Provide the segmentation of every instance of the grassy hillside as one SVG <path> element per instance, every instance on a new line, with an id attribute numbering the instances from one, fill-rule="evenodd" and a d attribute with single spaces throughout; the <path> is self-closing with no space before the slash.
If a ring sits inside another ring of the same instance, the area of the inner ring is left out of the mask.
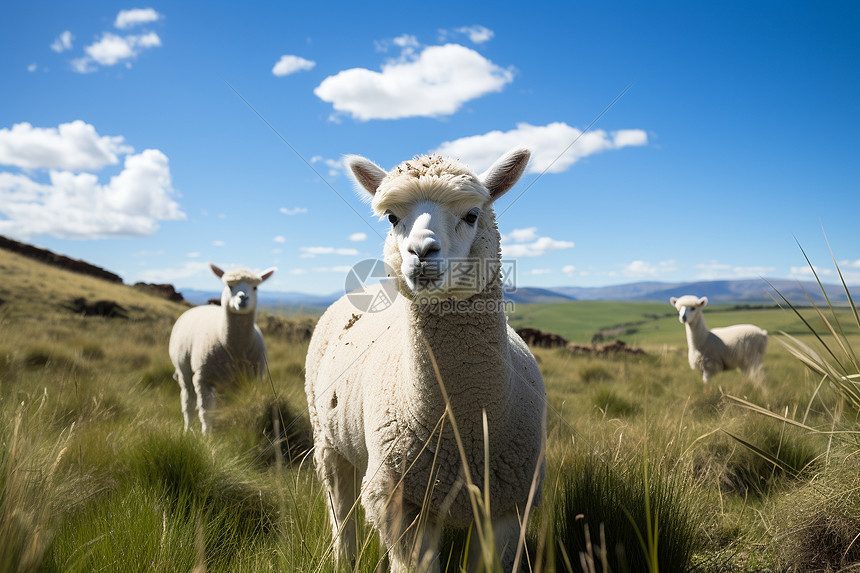
<path id="1" fill-rule="evenodd" d="M 67 307 L 74 298 L 83 297 L 89 301 L 110 300 L 117 302 L 126 309 L 131 320 L 175 319 L 186 307 L 123 285 L 109 282 L 85 275 L 74 273 L 33 260 L 0 248 L 0 274 L 4 279 L 0 284 L 0 311 L 6 319 L 41 320 L 50 317 L 68 315 Z"/>
<path id="2" fill-rule="evenodd" d="M 270 375 L 262 382 L 244 380 L 222 391 L 212 437 L 183 432 L 178 390 L 166 351 L 170 328 L 183 307 L 124 287 L 61 271 L 0 251 L 3 276 L 0 311 L 0 571 L 334 571 L 325 495 L 305 454 L 310 442 L 303 385 L 303 365 L 311 319 L 260 316 L 269 351 Z M 683 329 L 669 304 L 576 302 L 557 305 L 517 305 L 510 324 L 538 327 L 587 344 L 596 330 L 639 321 L 620 337 L 649 351 L 645 356 L 585 357 L 562 350 L 534 350 L 546 382 L 548 403 L 548 461 L 543 504 L 531 518 L 528 531 L 529 571 L 655 571 L 703 571 L 844 571 L 860 562 L 860 497 L 856 490 L 860 465 L 854 433 L 819 434 L 743 408 L 724 395 L 729 393 L 820 430 L 857 431 L 858 411 L 788 354 L 773 336 L 765 361 L 766 381 L 757 386 L 735 372 L 721 374 L 709 387 L 687 365 Z M 802 332 L 802 324 L 789 312 L 774 310 L 712 310 L 706 315 L 711 325 L 753 321 L 771 330 Z M 65 309 L 65 301 L 78 296 L 115 300 L 129 310 L 129 319 L 78 316 Z M 359 533 L 363 551 L 354 571 L 373 572 L 383 555 L 375 534 L 366 526 Z M 455 563 L 462 532 L 448 532 L 444 547 Z M 854 340 L 859 329 L 845 322 Z"/>

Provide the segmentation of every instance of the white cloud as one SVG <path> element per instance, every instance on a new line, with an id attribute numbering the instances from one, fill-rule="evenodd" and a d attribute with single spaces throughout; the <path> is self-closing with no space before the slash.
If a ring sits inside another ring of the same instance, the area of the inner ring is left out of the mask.
<path id="1" fill-rule="evenodd" d="M 545 171 L 556 173 L 562 172 L 581 159 L 594 154 L 633 145 L 639 146 L 647 144 L 647 134 L 640 130 L 624 130 L 608 133 L 603 130 L 585 132 L 561 122 L 554 122 L 544 126 L 536 126 L 520 122 L 515 129 L 505 132 L 496 130 L 480 135 L 469 136 L 442 143 L 435 151 L 443 155 L 459 158 L 477 173 L 489 167 L 500 156 L 514 147 L 526 147 L 532 150 L 532 157 L 528 169 L 529 173 L 541 173 Z"/>
<path id="2" fill-rule="evenodd" d="M 516 229 L 507 234 L 503 234 L 501 237 L 501 243 L 506 243 L 513 242 L 518 243 L 537 240 L 538 236 L 536 232 L 537 227 L 529 227 L 531 228 Z"/>
<path id="3" fill-rule="evenodd" d="M 285 237 L 279 235 L 279 236 L 274 237 L 273 241 L 277 243 L 285 243 L 286 241 Z"/>
<path id="4" fill-rule="evenodd" d="M 156 21 L 162 17 L 158 12 L 151 8 L 138 9 L 121 10 L 115 19 L 114 26 L 119 29 L 127 29 L 139 25 Z"/>
<path id="5" fill-rule="evenodd" d="M 315 62 L 295 55 L 282 55 L 279 61 L 274 66 L 272 69 L 272 73 L 276 76 L 281 77 L 301 71 L 306 71 L 312 69 L 316 64 Z"/>
<path id="6" fill-rule="evenodd" d="M 353 242 L 361 242 L 366 240 L 367 238 L 367 234 L 362 232 L 358 232 L 349 235 L 349 240 Z"/>
<path id="7" fill-rule="evenodd" d="M 541 275 L 553 273 L 551 269 L 532 269 L 529 273 L 529 274 L 534 275 Z"/>
<path id="8" fill-rule="evenodd" d="M 301 247 L 300 249 L 301 253 L 300 258 L 313 258 L 318 255 L 350 255 L 352 256 L 360 254 L 358 250 L 351 248 L 318 247 Z"/>
<path id="9" fill-rule="evenodd" d="M 474 25 L 467 27 L 462 27 L 455 29 L 456 32 L 467 35 L 472 43 L 479 44 L 489 41 L 494 35 L 493 31 L 481 25 Z"/>
<path id="10" fill-rule="evenodd" d="M 55 128 L 39 128 L 25 122 L 13 125 L 11 129 L 7 128 L 0 129 L 0 164 L 16 166 L 25 169 L 52 168 L 76 171 L 85 170 L 97 170 L 109 165 L 118 163 L 118 154 L 132 153 L 133 148 L 124 144 L 123 136 L 100 136 L 92 125 L 79 120 L 62 124 Z"/>
<path id="11" fill-rule="evenodd" d="M 222 247 L 226 245 L 226 242 L 222 240 L 215 240 L 210 243 L 214 246 L 218 247 Z"/>
<path id="12" fill-rule="evenodd" d="M 153 283 L 174 283 L 180 280 L 196 276 L 207 275 L 211 275 L 211 271 L 207 262 L 187 261 L 176 267 L 165 268 L 161 269 L 151 269 L 138 273 L 141 281 Z"/>
<path id="13" fill-rule="evenodd" d="M 542 237 L 538 236 L 536 227 L 517 229 L 501 237 L 502 253 L 503 257 L 515 258 L 520 257 L 531 257 L 540 256 L 550 251 L 567 249 L 574 247 L 574 242 L 557 240 L 547 237 Z"/>
<path id="14" fill-rule="evenodd" d="M 190 252 L 185 255 L 189 258 L 199 258 L 201 255 L 201 253 L 197 252 Z"/>
<path id="15" fill-rule="evenodd" d="M 37 63 L 34 62 L 27 66 L 27 68 L 28 72 L 32 72 L 36 71 L 38 66 Z"/>
<path id="16" fill-rule="evenodd" d="M 775 270 L 775 267 L 763 266 L 743 266 L 724 264 L 713 260 L 708 262 L 695 265 L 700 271 L 696 278 L 704 280 L 750 278 L 761 277 Z"/>
<path id="17" fill-rule="evenodd" d="M 343 161 L 334 159 L 326 158 L 317 155 L 312 157 L 310 161 L 313 164 L 322 163 L 329 168 L 328 175 L 334 177 L 340 175 L 345 168 Z"/>
<path id="18" fill-rule="evenodd" d="M 853 260 L 855 261 L 848 260 L 844 260 L 839 262 L 839 266 L 842 268 L 860 268 L 860 260 Z"/>
<path id="19" fill-rule="evenodd" d="M 380 72 L 359 68 L 347 69 L 325 79 L 313 92 L 322 100 L 333 104 L 335 110 L 351 114 L 353 118 L 364 121 L 372 119 L 393 119 L 418 116 L 431 117 L 452 114 L 468 101 L 492 92 L 497 92 L 513 80 L 513 70 L 500 68 L 475 51 L 457 44 L 427 47 L 417 55 L 408 55 L 406 60 L 390 61 L 382 65 Z"/>
<path id="20" fill-rule="evenodd" d="M 635 278 L 656 277 L 677 270 L 676 264 L 674 260 L 663 261 L 656 264 L 640 260 L 636 260 L 623 267 L 622 272 L 626 276 Z"/>
<path id="21" fill-rule="evenodd" d="M 561 268 L 562 272 L 570 276 L 573 276 L 573 274 L 576 270 L 576 267 L 573 265 L 565 265 L 562 269 Z"/>
<path id="22" fill-rule="evenodd" d="M 291 208 L 281 207 L 280 212 L 286 215 L 293 215 L 300 214 L 309 212 L 307 208 L 299 207 Z"/>
<path id="23" fill-rule="evenodd" d="M 813 277 L 813 267 L 818 276 L 831 276 L 835 274 L 835 272 L 827 268 L 822 269 L 817 266 L 813 266 L 811 269 L 809 266 L 804 266 L 800 267 L 790 267 L 790 271 L 791 275 L 797 275 L 805 277 Z"/>
<path id="24" fill-rule="evenodd" d="M 539 237 L 536 241 L 529 243 L 522 243 L 503 245 L 502 248 L 503 257 L 515 258 L 520 257 L 534 257 L 543 255 L 550 251 L 566 249 L 575 247 L 573 242 L 556 240 L 548 237 Z"/>
<path id="25" fill-rule="evenodd" d="M 60 53 L 64 51 L 72 49 L 72 41 L 74 37 L 70 31 L 66 30 L 59 35 L 49 47 L 55 52 Z"/>
<path id="26" fill-rule="evenodd" d="M 135 58 L 143 50 L 161 46 L 161 41 L 158 35 L 154 32 L 138 35 L 119 36 L 106 31 L 98 41 L 84 48 L 86 56 L 72 60 L 71 64 L 74 71 L 81 73 L 88 73 L 97 70 L 95 64 L 106 66 L 111 66 L 124 61 L 129 68 L 131 64 L 131 59 Z"/>
<path id="27" fill-rule="evenodd" d="M 25 175 L 0 172 L 0 234 L 24 237 L 39 235 L 86 239 L 122 236 L 151 236 L 158 228 L 158 221 L 184 219 L 185 215 L 174 200 L 168 159 L 160 150 L 148 149 L 140 153 L 126 156 L 123 170 L 106 184 L 101 184 L 95 174 L 55 170 L 49 170 L 49 183 L 39 183 Z"/>
<path id="28" fill-rule="evenodd" d="M 304 269 L 300 268 L 293 268 L 288 271 L 289 274 L 296 275 L 300 275 L 307 274 L 308 271 Z"/>
<path id="29" fill-rule="evenodd" d="M 334 266 L 330 267 L 314 267 L 311 269 L 315 272 L 327 272 L 342 273 L 346 273 L 350 271 L 352 267 L 348 266 Z"/>

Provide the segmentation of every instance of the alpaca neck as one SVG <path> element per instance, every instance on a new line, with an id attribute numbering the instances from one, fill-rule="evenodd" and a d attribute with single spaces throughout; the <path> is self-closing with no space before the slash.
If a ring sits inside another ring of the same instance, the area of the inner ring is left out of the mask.
<path id="1" fill-rule="evenodd" d="M 698 348 L 704 344 L 709 334 L 709 330 L 703 316 L 700 316 L 695 322 L 686 322 L 686 330 L 688 345 L 691 348 L 695 347 Z"/>
<path id="2" fill-rule="evenodd" d="M 431 348 L 456 420 L 481 424 L 481 410 L 486 409 L 490 423 L 504 415 L 510 388 L 510 360 L 501 279 L 495 279 L 482 291 L 465 300 L 459 301 L 448 300 L 449 306 L 442 305 L 432 308 L 424 308 L 411 301 L 407 315 L 409 346 L 408 365 L 412 387 L 408 391 L 413 396 L 418 396 L 435 415 L 441 415 L 445 405 L 439 381 L 435 373 L 427 346 Z"/>
<path id="3" fill-rule="evenodd" d="M 245 314 L 238 314 L 226 311 L 222 323 L 222 329 L 223 339 L 227 347 L 233 351 L 243 352 L 252 343 L 256 312 Z"/>

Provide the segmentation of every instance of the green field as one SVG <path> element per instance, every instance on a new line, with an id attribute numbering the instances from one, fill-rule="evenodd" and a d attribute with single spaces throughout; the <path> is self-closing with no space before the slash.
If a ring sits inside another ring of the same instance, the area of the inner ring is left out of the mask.
<path id="1" fill-rule="evenodd" d="M 655 349 L 663 345 L 678 347 L 686 345 L 685 328 L 678 320 L 678 313 L 669 303 L 608 301 L 576 301 L 565 303 L 541 304 L 519 304 L 509 315 L 509 323 L 513 328 L 530 327 L 562 335 L 570 341 L 580 344 L 590 344 L 593 336 L 598 333 L 603 334 L 606 341 L 620 339 L 634 346 Z M 772 333 L 785 332 L 792 335 L 806 336 L 809 330 L 791 309 L 774 305 L 766 308 L 737 305 L 708 305 L 705 309 L 705 318 L 710 328 L 743 323 L 756 324 Z M 824 325 L 813 308 L 800 308 L 801 313 L 817 331 L 823 329 Z M 848 308 L 840 308 L 837 315 L 844 322 L 850 322 L 852 317 Z"/>
<path id="2" fill-rule="evenodd" d="M 184 307 L 129 288 L 67 273 L 0 250 L 0 493 L 0 571 L 334 571 L 325 496 L 306 453 L 310 440 L 302 378 L 308 331 L 315 317 L 260 316 L 269 352 L 270 376 L 262 383 L 246 379 L 222 393 L 212 436 L 183 432 L 178 390 L 166 350 L 170 327 Z M 597 331 L 646 349 L 647 355 L 585 356 L 562 349 L 534 349 L 546 383 L 548 402 L 548 463 L 543 504 L 528 521 L 528 571 L 850 571 L 860 564 L 860 450 L 857 406 L 800 363 L 780 343 L 779 330 L 795 333 L 808 344 L 818 344 L 791 310 L 706 308 L 709 326 L 751 321 L 771 331 L 763 384 L 755 385 L 737 372 L 722 373 L 707 387 L 687 365 L 684 330 L 668 303 L 576 302 L 556 305 L 518 305 L 509 318 L 511 325 L 536 327 L 587 345 Z M 74 316 L 65 306 L 77 296 L 118 301 L 128 312 L 128 319 Z M 374 572 L 384 552 L 371 528 L 359 530 L 362 555 L 351 571 Z M 452 531 L 442 544 L 455 572 L 463 532 Z M 860 332 L 846 309 L 838 313 L 855 348 L 860 348 Z M 803 424 L 805 428 L 744 408 L 731 395 Z M 853 369 L 851 354 L 836 351 L 837 357 Z"/>

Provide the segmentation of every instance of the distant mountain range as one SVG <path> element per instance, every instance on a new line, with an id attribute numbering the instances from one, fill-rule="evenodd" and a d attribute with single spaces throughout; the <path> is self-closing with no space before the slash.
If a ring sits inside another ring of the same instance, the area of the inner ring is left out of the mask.
<path id="1" fill-rule="evenodd" d="M 794 304 L 808 304 L 807 294 L 817 303 L 825 302 L 820 287 L 813 281 L 796 281 L 784 279 L 756 279 L 689 282 L 685 283 L 641 282 L 601 287 L 580 287 L 566 286 L 549 288 L 521 287 L 512 292 L 506 293 L 507 298 L 518 304 L 570 302 L 576 300 L 619 300 L 668 302 L 670 297 L 691 294 L 708 297 L 711 304 L 769 304 L 781 299 L 776 290 Z M 322 295 L 293 292 L 266 291 L 261 288 L 259 297 L 262 306 L 303 307 L 326 307 L 344 294 L 339 292 Z M 194 304 L 204 304 L 211 298 L 220 298 L 220 292 L 180 289 L 183 297 Z M 843 303 L 848 300 L 841 285 L 826 284 L 825 288 L 832 302 Z M 860 287 L 850 287 L 852 298 L 860 301 Z"/>

